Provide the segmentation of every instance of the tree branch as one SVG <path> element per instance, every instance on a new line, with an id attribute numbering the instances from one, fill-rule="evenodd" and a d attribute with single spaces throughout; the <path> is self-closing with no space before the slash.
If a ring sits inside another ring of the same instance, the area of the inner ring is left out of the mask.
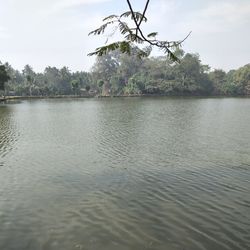
<path id="1" fill-rule="evenodd" d="M 118 47 L 125 53 L 129 53 L 132 43 L 140 43 L 147 42 L 151 47 L 153 46 L 157 47 L 162 50 L 169 56 L 171 60 L 176 61 L 180 61 L 172 51 L 173 48 L 177 48 L 190 36 L 191 32 L 181 41 L 163 41 L 155 39 L 155 37 L 157 34 L 157 32 L 153 32 L 145 36 L 140 26 L 142 22 L 147 20 L 145 16 L 147 10 L 149 5 L 150 0 L 146 0 L 145 6 L 142 14 L 134 11 L 130 0 L 126 0 L 128 6 L 130 11 L 126 12 L 119 16 L 115 15 L 112 15 L 104 19 L 105 21 L 110 20 L 110 21 L 101 26 L 99 29 L 90 32 L 90 34 L 98 35 L 104 32 L 108 24 L 112 23 L 117 22 L 120 30 L 120 33 L 125 36 L 125 40 L 123 42 L 119 42 L 97 48 L 95 52 L 88 54 L 91 55 L 101 55 L 106 53 L 109 51 L 114 49 Z M 130 28 L 125 22 L 121 21 L 121 18 L 131 16 L 135 26 L 134 28 Z M 152 36 L 154 39 L 151 39 Z"/>
<path id="2" fill-rule="evenodd" d="M 147 0 L 145 7 L 143 12 L 142 17 L 138 25 L 139 26 L 140 26 L 144 18 L 149 4 L 150 0 Z"/>
<path id="3" fill-rule="evenodd" d="M 144 41 L 149 43 L 150 45 L 155 46 L 166 49 L 168 51 L 166 52 L 172 55 L 170 56 L 174 56 L 174 55 L 171 51 L 167 46 L 160 45 L 160 43 L 158 42 L 154 42 L 150 40 L 147 39 L 144 35 L 141 29 L 140 30 L 140 25 L 146 12 L 148 5 L 150 0 L 147 0 L 146 6 L 145 6 L 142 19 L 140 20 L 139 25 L 134 14 L 134 12 L 132 6 L 130 2 L 130 0 L 127 0 L 128 5 L 130 10 L 132 14 L 133 19 L 135 23 L 137 30 L 136 29 L 136 34 L 137 36 L 137 32 L 138 30 L 141 36 L 144 40 Z"/>

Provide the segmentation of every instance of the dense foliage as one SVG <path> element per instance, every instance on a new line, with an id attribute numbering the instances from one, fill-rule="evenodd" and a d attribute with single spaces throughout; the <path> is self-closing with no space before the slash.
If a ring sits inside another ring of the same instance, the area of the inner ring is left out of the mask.
<path id="1" fill-rule="evenodd" d="M 0 63 L 0 90 L 4 90 L 5 88 L 5 84 L 9 79 L 10 81 L 10 78 L 6 70 L 6 69 L 5 65 L 1 65 Z"/>
<path id="2" fill-rule="evenodd" d="M 6 63 L 5 66 L 9 75 L 11 79 L 7 83 L 5 87 L 6 95 L 29 96 L 44 96 L 67 95 L 74 95 L 79 94 L 84 91 L 89 90 L 90 86 L 92 82 L 91 78 L 91 74 L 86 72 L 77 72 L 71 73 L 67 67 L 59 69 L 55 67 L 46 67 L 43 73 L 35 73 L 31 66 L 27 65 L 24 68 L 21 72 L 12 68 L 10 64 Z"/>
<path id="3" fill-rule="evenodd" d="M 103 95 L 107 95 L 107 90 L 114 95 L 118 94 L 157 94 L 166 95 L 211 94 L 213 90 L 213 84 L 209 77 L 208 73 L 209 67 L 205 65 L 202 65 L 197 55 L 188 54 L 184 55 L 183 51 L 178 50 L 178 57 L 182 58 L 180 63 L 174 63 L 166 57 L 146 58 L 142 60 L 137 57 L 135 51 L 133 55 L 120 54 L 116 52 L 109 53 L 108 55 L 98 58 L 92 72 L 93 78 L 104 83 L 103 86 Z"/>
<path id="4" fill-rule="evenodd" d="M 101 57 L 97 57 L 91 72 L 70 72 L 68 68 L 64 67 L 60 69 L 53 67 L 46 67 L 43 73 L 37 73 L 28 65 L 25 66 L 22 72 L 14 69 L 7 63 L 4 65 L 8 74 L 11 78 L 5 85 L 6 95 L 31 96 L 77 95 L 139 95 L 143 94 L 148 95 L 152 94 L 159 95 L 250 95 L 250 63 L 236 70 L 232 70 L 227 73 L 220 69 L 211 71 L 209 66 L 202 64 L 197 54 L 186 54 L 181 50 L 176 52 L 177 56 L 181 59 L 180 63 L 174 63 L 166 56 L 162 57 L 138 58 L 137 53 L 137 49 L 135 46 L 130 55 L 124 54 L 117 50 L 109 53 Z"/>

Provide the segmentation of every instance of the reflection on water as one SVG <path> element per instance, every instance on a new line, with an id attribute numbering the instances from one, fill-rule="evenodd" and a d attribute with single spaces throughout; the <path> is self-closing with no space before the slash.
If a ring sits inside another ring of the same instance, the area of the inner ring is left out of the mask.
<path id="1" fill-rule="evenodd" d="M 170 249 L 250 249 L 250 218 L 249 214 L 250 204 L 250 128 L 250 99 L 168 99 L 164 98 L 152 99 L 137 98 L 127 99 L 119 99 L 97 100 L 55 100 L 25 101 L 19 104 L 0 106 L 0 249 L 27 250 L 48 249 Z"/>
<path id="2" fill-rule="evenodd" d="M 4 157 L 8 152 L 12 150 L 12 148 L 13 148 L 18 136 L 14 133 L 16 133 L 15 129 L 15 125 L 12 118 L 11 113 L 11 111 L 10 107 L 2 105 L 0 105 L 0 157 Z M 2 164 L 4 164 L 0 162 L 0 166 Z"/>

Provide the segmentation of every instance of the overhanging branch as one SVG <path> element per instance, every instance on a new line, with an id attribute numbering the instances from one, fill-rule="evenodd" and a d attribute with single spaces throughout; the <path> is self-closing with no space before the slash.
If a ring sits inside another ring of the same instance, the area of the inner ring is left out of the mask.
<path id="1" fill-rule="evenodd" d="M 96 55 L 100 56 L 109 52 L 115 49 L 119 49 L 123 53 L 130 53 L 133 43 L 140 43 L 138 44 L 147 43 L 151 47 L 156 47 L 160 49 L 169 56 L 170 59 L 174 61 L 180 61 L 177 57 L 174 52 L 175 49 L 179 48 L 186 39 L 190 36 L 191 32 L 181 41 L 162 41 L 155 38 L 157 36 L 157 32 L 153 32 L 145 36 L 141 28 L 142 22 L 147 20 L 146 15 L 145 17 L 149 4 L 150 0 L 146 1 L 144 9 L 142 13 L 134 11 L 130 0 L 126 0 L 128 6 L 130 11 L 124 13 L 119 16 L 117 15 L 111 15 L 102 21 L 107 21 L 101 27 L 89 33 L 91 34 L 98 35 L 103 33 L 108 25 L 117 23 L 116 27 L 119 28 L 120 33 L 124 36 L 124 40 L 107 45 L 97 48 L 95 52 L 90 53 L 89 55 Z M 127 23 L 123 21 L 123 18 L 126 18 L 130 16 L 135 24 L 135 27 L 131 28 Z M 139 49 L 139 57 L 149 55 L 143 50 Z"/>

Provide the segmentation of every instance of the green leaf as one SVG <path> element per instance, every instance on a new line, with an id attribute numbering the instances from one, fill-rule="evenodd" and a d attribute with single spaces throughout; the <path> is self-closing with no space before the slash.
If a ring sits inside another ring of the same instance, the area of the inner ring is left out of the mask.
<path id="1" fill-rule="evenodd" d="M 146 22 L 147 20 L 148 19 L 139 12 L 134 12 L 132 13 L 131 11 L 127 11 L 120 15 L 120 18 L 125 17 L 131 17 L 131 19 L 134 19 L 134 15 L 135 16 L 136 21 L 140 21 L 143 17 L 143 19 L 142 21 Z"/>
<path id="2" fill-rule="evenodd" d="M 104 22 L 107 21 L 114 19 L 118 19 L 119 16 L 117 15 L 112 15 L 105 17 L 103 20 Z"/>
<path id="3" fill-rule="evenodd" d="M 100 26 L 99 28 L 92 31 L 87 35 L 93 35 L 91 34 L 95 35 L 98 35 L 103 34 L 105 30 L 109 24 L 113 24 L 114 22 L 115 21 L 110 21 Z"/>
<path id="4" fill-rule="evenodd" d="M 132 32 L 127 24 L 127 23 L 119 21 L 119 26 L 118 24 L 121 34 L 123 34 L 123 35 L 127 33 L 131 34 Z"/>
<path id="5" fill-rule="evenodd" d="M 97 48 L 94 52 L 89 53 L 88 56 L 92 56 L 94 55 L 101 56 L 106 54 L 111 51 L 118 49 L 120 47 L 120 43 L 122 42 L 114 42 L 116 43 L 112 43 L 108 45 Z"/>
<path id="6" fill-rule="evenodd" d="M 154 37 L 158 35 L 158 33 L 157 32 L 153 32 L 149 34 L 148 33 L 147 37 Z"/>
<path id="7" fill-rule="evenodd" d="M 125 39 L 132 42 L 136 42 L 136 43 L 140 44 L 144 43 L 144 40 L 139 36 L 133 33 L 130 33 L 132 34 L 127 34 L 129 35 L 125 36 Z"/>
<path id="8" fill-rule="evenodd" d="M 130 46 L 129 42 L 124 41 L 120 43 L 120 47 L 119 47 L 121 52 L 124 53 L 130 54 L 131 50 L 131 46 Z"/>

